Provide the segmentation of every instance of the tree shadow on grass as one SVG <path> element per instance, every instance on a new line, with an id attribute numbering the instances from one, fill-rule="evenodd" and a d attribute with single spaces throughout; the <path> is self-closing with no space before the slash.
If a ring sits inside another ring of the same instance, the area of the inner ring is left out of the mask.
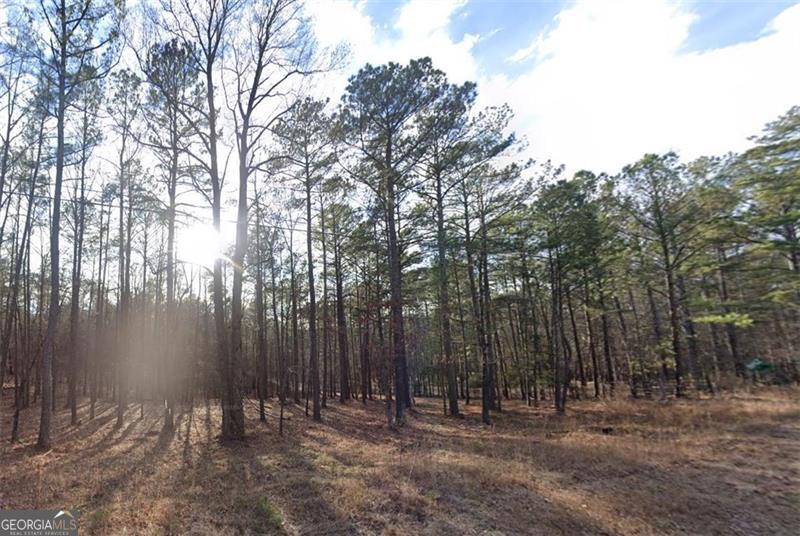
<path id="1" fill-rule="evenodd" d="M 245 440 L 221 443 L 218 439 L 207 440 L 211 426 L 217 425 L 214 419 L 207 419 L 200 427 L 187 427 L 182 448 L 183 468 L 174 482 L 174 498 L 181 505 L 181 509 L 160 520 L 159 526 L 180 527 L 180 532 L 209 531 L 218 534 L 278 534 L 286 532 L 317 534 L 352 534 L 357 532 L 350 520 L 329 505 L 320 483 L 319 472 L 312 455 L 299 441 L 291 437 L 281 437 L 255 420 L 248 418 L 247 427 L 249 433 Z"/>
<path id="2" fill-rule="evenodd" d="M 800 456 L 800 441 L 791 446 L 790 439 L 800 439 L 800 434 L 774 419 L 772 423 L 761 423 L 756 427 L 743 423 L 725 423 L 724 428 L 751 456 L 741 459 L 727 454 L 719 462 L 710 464 L 687 457 L 694 450 L 681 451 L 677 437 L 665 441 L 658 436 L 639 436 L 637 431 L 612 430 L 613 437 L 591 431 L 599 426 L 585 427 L 591 420 L 573 424 L 581 434 L 573 437 L 570 432 L 557 434 L 542 428 L 533 434 L 502 430 L 502 440 L 492 434 L 468 435 L 442 423 L 443 430 L 425 430 L 425 435 L 414 447 L 421 453 L 439 450 L 445 453 L 441 457 L 463 459 L 466 454 L 475 467 L 491 467 L 498 462 L 512 462 L 502 470 L 517 468 L 531 479 L 545 478 L 550 489 L 566 490 L 573 502 L 591 502 L 606 511 L 615 512 L 619 522 L 632 523 L 656 533 L 781 533 L 800 523 L 800 511 L 790 506 L 788 473 L 778 468 L 769 449 L 777 449 L 790 458 Z M 482 478 L 497 487 L 496 495 L 504 502 L 512 500 L 500 484 L 504 475 L 499 471 L 469 476 L 473 468 L 456 464 L 451 469 L 455 481 L 467 481 Z M 397 475 L 418 475 L 419 485 L 437 479 L 443 462 L 437 462 L 435 469 L 427 470 L 424 464 L 417 463 L 400 471 Z M 715 436 L 710 431 L 689 427 L 680 434 L 681 441 L 709 441 Z M 440 485 L 442 493 L 454 493 L 446 480 Z M 660 423 L 650 422 L 648 427 L 657 431 Z M 800 485 L 800 478 L 794 478 L 795 485 Z"/>
<path id="3" fill-rule="evenodd" d="M 531 420 L 523 407 L 498 417 L 492 430 L 467 420 L 448 419 L 424 403 L 406 426 L 391 434 L 382 424 L 383 403 L 331 405 L 319 425 L 302 416 L 302 409 L 289 409 L 292 418 L 282 438 L 273 419 L 266 426 L 248 413 L 246 440 L 227 443 L 218 442 L 219 409 L 213 401 L 176 416 L 174 429 L 159 431 L 163 415 L 159 406 L 149 407 L 143 419 L 126 420 L 126 428 L 109 434 L 115 415 L 109 408 L 98 416 L 98 424 L 60 430 L 52 458 L 17 453 L 4 459 L 0 487 L 12 490 L 3 507 L 31 507 L 36 493 L 30 471 L 43 466 L 41 507 L 79 506 L 91 532 L 104 534 L 122 526 L 138 533 L 269 534 L 288 533 L 327 534 L 373 533 L 395 529 L 423 534 L 504 532 L 529 534 L 676 533 L 740 532 L 783 533 L 800 521 L 787 498 L 789 483 L 775 488 L 775 474 L 759 471 L 759 457 L 732 465 L 728 456 L 717 464 L 665 455 L 676 442 L 658 437 L 640 437 L 618 426 L 610 436 L 592 432 L 606 418 L 592 408 L 581 420 L 556 418 Z M 735 442 L 760 441 L 769 451 L 762 456 L 800 454 L 790 443 L 796 436 L 775 439 L 770 427 L 749 428 L 745 422 L 724 427 Z M 773 419 L 775 426 L 791 427 L 782 419 Z M 773 460 L 767 468 L 774 473 L 777 463 Z M 635 445 L 649 446 L 637 453 Z"/>

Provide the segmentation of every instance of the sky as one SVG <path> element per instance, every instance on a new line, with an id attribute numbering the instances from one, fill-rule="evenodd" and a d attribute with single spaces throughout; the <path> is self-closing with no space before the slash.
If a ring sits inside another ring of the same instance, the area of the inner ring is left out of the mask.
<path id="1" fill-rule="evenodd" d="M 508 103 L 515 112 L 512 129 L 527 142 L 526 154 L 536 160 L 564 164 L 569 172 L 581 169 L 613 173 L 647 153 L 675 150 L 685 159 L 746 149 L 765 124 L 800 102 L 800 1 L 731 1 L 595 0 L 589 1 L 535 0 L 311 0 L 307 5 L 319 43 L 325 47 L 345 42 L 351 51 L 348 63 L 325 81 L 327 93 L 341 94 L 347 78 L 365 63 L 402 62 L 426 55 L 455 82 L 477 81 L 480 107 Z"/>
<path id="2" fill-rule="evenodd" d="M 612 174 L 650 152 L 677 151 L 685 161 L 704 155 L 718 155 L 745 150 L 766 124 L 800 102 L 800 0 L 723 1 L 605 0 L 306 0 L 306 9 L 321 47 L 350 46 L 349 62 L 317 83 L 317 90 L 335 104 L 346 86 L 347 78 L 366 63 L 403 62 L 426 55 L 455 82 L 476 81 L 479 87 L 478 107 L 507 104 L 516 112 L 511 127 L 527 143 L 524 156 L 565 166 L 568 174 L 584 169 Z M 226 203 L 223 227 L 224 240 L 233 240 L 235 208 Z M 236 182 L 231 174 L 226 181 L 226 199 L 234 199 Z M 198 241 L 190 237 L 184 243 Z"/>

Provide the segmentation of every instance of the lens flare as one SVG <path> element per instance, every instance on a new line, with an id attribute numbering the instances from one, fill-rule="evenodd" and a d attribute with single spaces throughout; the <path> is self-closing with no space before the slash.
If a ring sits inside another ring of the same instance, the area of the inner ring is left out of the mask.
<path id="1" fill-rule="evenodd" d="M 212 269 L 216 259 L 223 258 L 227 244 L 222 235 L 209 224 L 198 224 L 181 229 L 177 232 L 176 241 L 177 259 L 181 262 L 193 264 Z"/>

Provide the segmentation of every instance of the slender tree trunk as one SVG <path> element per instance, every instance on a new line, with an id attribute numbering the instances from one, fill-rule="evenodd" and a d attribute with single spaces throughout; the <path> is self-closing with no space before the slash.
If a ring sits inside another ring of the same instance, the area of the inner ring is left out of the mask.
<path id="1" fill-rule="evenodd" d="M 594 390 L 594 397 L 599 399 L 600 395 L 601 381 L 595 341 L 594 327 L 590 313 L 590 297 L 589 286 L 586 272 L 584 272 L 584 314 L 587 327 L 588 342 L 590 357 L 592 364 L 592 374 Z"/>
<path id="2" fill-rule="evenodd" d="M 362 403 L 366 404 L 367 401 L 370 381 L 369 358 L 370 337 L 369 336 L 369 314 L 365 303 L 361 315 L 361 333 L 360 338 L 361 376 L 361 393 Z M 369 299 L 368 288 L 365 288 L 365 301 Z"/>
<path id="3" fill-rule="evenodd" d="M 581 387 L 582 394 L 585 395 L 585 391 L 587 384 L 585 373 L 584 364 L 579 335 L 576 322 L 569 285 L 567 285 L 566 290 L 567 306 L 572 329 L 578 367 L 578 375 Z"/>
<path id="4" fill-rule="evenodd" d="M 438 261 L 439 305 L 440 323 L 442 335 L 442 343 L 445 361 L 449 410 L 451 416 L 459 416 L 456 368 L 454 360 L 450 316 L 449 289 L 444 212 L 444 197 L 440 173 L 436 178 L 436 189 L 437 239 Z"/>
<path id="5" fill-rule="evenodd" d="M 317 312 L 313 261 L 312 224 L 312 205 L 311 178 L 308 163 L 306 163 L 306 213 L 307 223 L 306 242 L 308 266 L 309 306 L 308 316 L 309 330 L 309 340 L 311 389 L 313 412 L 313 420 L 321 422 L 321 407 L 319 379 L 317 328 L 316 322 Z"/>
<path id="6" fill-rule="evenodd" d="M 411 399 L 406 354 L 405 329 L 403 315 L 402 272 L 398 234 L 396 223 L 397 198 L 394 173 L 391 166 L 387 166 L 386 221 L 387 223 L 389 258 L 390 308 L 392 328 L 391 330 L 394 359 L 396 404 L 395 409 L 397 422 L 402 423 L 405 409 L 411 407 Z M 391 146 L 391 139 L 387 143 L 387 150 L 386 163 L 392 163 Z"/>
<path id="7" fill-rule="evenodd" d="M 82 142 L 79 186 L 80 190 L 79 207 L 75 211 L 75 230 L 73 254 L 72 284 L 70 322 L 70 359 L 69 372 L 68 399 L 71 415 L 71 425 L 77 424 L 77 403 L 76 386 L 78 369 L 78 334 L 80 319 L 80 293 L 85 217 L 85 181 L 86 177 L 87 151 L 89 124 L 88 110 L 84 109 L 82 127 Z"/>
<path id="8" fill-rule="evenodd" d="M 165 340 L 166 359 L 165 368 L 166 372 L 164 414 L 164 429 L 171 430 L 174 426 L 174 413 L 175 391 L 173 387 L 176 375 L 176 365 L 175 361 L 177 356 L 174 338 L 168 335 L 177 332 L 177 315 L 175 299 L 175 229 L 176 223 L 175 219 L 177 190 L 178 156 L 176 133 L 173 131 L 171 139 L 171 150 L 170 171 L 168 189 L 167 242 L 166 283 L 166 330 L 167 336 Z"/>
<path id="9" fill-rule="evenodd" d="M 238 379 L 232 376 L 233 368 L 231 360 L 229 338 L 226 325 L 226 317 L 224 303 L 223 261 L 220 257 L 213 261 L 213 303 L 217 350 L 217 362 L 218 372 L 223 383 L 221 401 L 223 417 L 222 422 L 222 436 L 227 439 L 235 439 L 243 436 L 244 430 L 243 408 L 240 394 L 237 389 Z M 221 233 L 221 219 L 222 197 L 219 167 L 217 113 L 215 98 L 214 64 L 216 59 L 214 55 L 208 55 L 204 70 L 206 77 L 206 91 L 208 122 L 209 175 L 212 188 L 212 224 L 216 233 Z M 240 203 L 239 210 L 243 210 Z M 237 236 L 239 231 L 237 223 Z"/>
<path id="10" fill-rule="evenodd" d="M 554 394 L 554 402 L 555 408 L 558 413 L 563 413 L 565 410 L 564 403 L 565 397 L 562 397 L 562 392 L 564 381 L 564 370 L 563 361 L 560 356 L 561 352 L 561 339 L 559 326 L 560 290 L 557 277 L 556 257 L 552 249 L 548 248 L 548 268 L 550 283 L 550 302 L 550 324 L 551 334 L 549 338 L 549 344 L 551 367 L 554 374 L 553 382 Z"/>
<path id="11" fill-rule="evenodd" d="M 733 363 L 733 367 L 736 375 L 742 378 L 746 377 L 746 371 L 741 353 L 736 326 L 732 323 L 726 323 L 725 327 L 728 344 Z M 728 280 L 724 266 L 727 260 L 724 250 L 720 248 L 718 251 L 718 258 L 720 266 L 717 272 L 718 280 L 719 295 L 722 302 L 723 310 L 724 314 L 729 314 L 731 311 L 729 304 Z"/>
<path id="12" fill-rule="evenodd" d="M 638 398 L 637 384 L 635 375 L 631 360 L 631 345 L 629 337 L 628 329 L 623 312 L 621 303 L 616 294 L 613 298 L 622 335 L 621 339 L 624 346 L 625 356 L 628 373 L 628 379 L 630 391 L 633 398 Z"/>
<path id="13" fill-rule="evenodd" d="M 299 365 L 300 353 L 299 344 L 300 342 L 297 297 L 297 283 L 295 267 L 295 258 L 292 246 L 293 242 L 293 237 L 289 240 L 290 288 L 290 301 L 291 313 L 292 335 L 292 370 L 293 392 L 295 405 L 300 403 L 299 377 Z M 292 236 L 295 229 L 292 228 Z"/>
<path id="14" fill-rule="evenodd" d="M 117 417 L 115 427 L 119 428 L 123 425 L 125 411 L 127 407 L 128 373 L 127 369 L 130 340 L 128 336 L 129 273 L 130 265 L 126 244 L 129 244 L 131 232 L 130 225 L 132 219 L 128 219 L 128 238 L 126 242 L 125 223 L 125 192 L 131 179 L 126 180 L 126 170 L 127 162 L 125 157 L 128 131 L 123 131 L 122 142 L 119 157 L 118 215 L 119 221 L 118 270 L 118 285 L 117 336 Z M 128 199 L 129 205 L 132 199 Z"/>
<path id="15" fill-rule="evenodd" d="M 40 426 L 37 444 L 40 449 L 48 449 L 51 445 L 50 431 L 53 400 L 52 394 L 53 378 L 53 365 L 55 346 L 55 339 L 60 310 L 60 246 L 61 202 L 65 152 L 65 128 L 67 57 L 67 30 L 66 7 L 62 0 L 59 13 L 59 28 L 60 32 L 58 62 L 58 85 L 56 118 L 57 126 L 56 164 L 52 216 L 50 231 L 50 297 L 47 330 L 42 353 L 41 380 L 42 384 L 42 396 Z"/>
<path id="16" fill-rule="evenodd" d="M 606 365 L 607 377 L 610 388 L 610 396 L 614 399 L 616 383 L 616 370 L 610 348 L 610 334 L 607 311 L 606 312 L 605 291 L 599 279 L 597 283 L 598 289 L 599 304 L 601 311 L 601 326 L 603 337 L 603 354 Z"/>
<path id="17" fill-rule="evenodd" d="M 459 316 L 459 320 L 461 331 L 461 336 L 462 340 L 461 344 L 463 355 L 463 376 L 462 380 L 465 402 L 468 406 L 470 403 L 470 387 L 469 382 L 470 378 L 469 353 L 467 344 L 466 323 L 463 310 L 461 288 L 460 289 L 459 277 L 455 277 L 454 281 L 456 290 Z"/>
<path id="18" fill-rule="evenodd" d="M 339 402 L 344 403 L 349 400 L 350 396 L 348 347 L 347 340 L 347 330 L 344 303 L 343 276 L 342 270 L 341 247 L 337 218 L 334 214 L 333 225 L 333 233 L 334 241 L 333 245 L 334 259 L 334 271 L 336 299 L 336 312 L 338 343 L 340 384 Z"/>
<path id="19" fill-rule="evenodd" d="M 485 327 L 483 320 L 483 307 L 482 298 L 479 292 L 473 256 L 473 242 L 470 230 L 470 216 L 468 199 L 464 198 L 463 202 L 465 233 L 464 250 L 465 248 L 468 278 L 474 318 L 476 338 L 481 354 L 482 380 L 482 420 L 484 424 L 491 425 L 491 419 L 489 397 L 486 392 L 488 380 L 488 360 L 487 341 Z"/>
<path id="20" fill-rule="evenodd" d="M 285 403 L 285 356 L 284 347 L 282 343 L 281 328 L 278 312 L 277 304 L 278 288 L 276 282 L 276 265 L 274 235 L 271 244 L 270 258 L 272 297 L 272 306 L 273 320 L 275 327 L 275 336 L 277 348 L 277 366 L 278 372 L 276 376 L 277 384 L 277 390 L 280 406 L 280 417 L 279 426 L 282 433 L 283 419 L 283 407 Z"/>
<path id="21" fill-rule="evenodd" d="M 634 328 L 636 345 L 635 349 L 640 370 L 643 388 L 645 395 L 648 399 L 652 397 L 652 387 L 648 370 L 648 366 L 645 362 L 644 351 L 644 346 L 642 340 L 642 336 L 641 325 L 638 312 L 632 290 L 629 285 L 628 290 L 628 297 L 634 322 Z"/>
<path id="22" fill-rule="evenodd" d="M 261 212 L 258 206 L 256 212 L 256 257 L 255 308 L 257 332 L 256 337 L 257 348 L 256 353 L 256 387 L 259 400 L 259 418 L 262 423 L 266 421 L 265 405 L 266 375 L 266 365 L 267 361 L 266 348 L 266 333 L 263 288 L 264 284 L 263 275 L 263 269 Z"/>
<path id="23" fill-rule="evenodd" d="M 683 331 L 686 335 L 687 347 L 688 368 L 691 372 L 695 382 L 700 382 L 704 375 L 701 362 L 696 329 L 688 303 L 688 297 L 685 280 L 683 276 L 678 276 L 677 281 L 677 290 L 678 288 Z"/>
<path id="24" fill-rule="evenodd" d="M 30 237 L 33 220 L 35 188 L 40 166 L 43 141 L 44 114 L 40 123 L 35 163 L 30 178 L 27 196 L 27 204 L 22 236 L 16 255 L 13 272 L 11 276 L 9 293 L 7 297 L 3 329 L 0 335 L 0 395 L 5 381 L 5 375 L 8 359 L 12 327 L 13 313 L 17 308 L 20 275 L 24 266 L 23 262 L 30 257 Z M 14 365 L 15 383 L 18 373 L 18 365 Z M 18 401 L 15 397 L 15 408 L 19 408 Z M 2 396 L 0 396 L 0 404 L 2 404 Z"/>
<path id="25" fill-rule="evenodd" d="M 243 360 L 242 325 L 243 310 L 242 305 L 242 291 L 245 255 L 248 242 L 248 215 L 249 201 L 247 196 L 249 176 L 249 114 L 242 118 L 241 130 L 238 134 L 239 152 L 239 175 L 236 237 L 232 261 L 233 275 L 233 282 L 231 298 L 231 326 L 230 351 L 222 376 L 224 386 L 222 399 L 223 411 L 222 436 L 227 439 L 238 439 L 244 436 L 245 431 L 241 381 L 241 364 Z"/>
<path id="26" fill-rule="evenodd" d="M 325 228 L 325 220 L 324 201 L 321 196 L 320 201 L 320 220 L 323 270 L 322 274 L 323 292 L 323 365 L 321 395 L 321 408 L 327 407 L 328 381 L 328 376 L 329 362 L 331 354 L 329 302 L 328 281 L 327 244 L 327 238 Z"/>
<path id="27" fill-rule="evenodd" d="M 488 264 L 487 226 L 485 218 L 485 211 L 481 210 L 480 215 L 480 249 L 479 253 L 480 277 L 481 322 L 486 350 L 485 354 L 486 358 L 482 386 L 482 392 L 483 400 L 486 411 L 499 409 L 499 399 L 496 395 L 495 391 L 497 383 L 497 365 L 495 349 L 492 341 L 493 325 L 493 314 L 491 296 L 491 290 L 489 285 Z M 484 417 L 484 423 L 489 424 Z"/>
<path id="28" fill-rule="evenodd" d="M 684 366 L 680 340 L 680 326 L 679 305 L 674 272 L 669 266 L 666 270 L 667 290 L 667 295 L 668 301 L 672 351 L 675 362 L 675 393 L 677 397 L 681 397 L 685 395 L 684 386 Z"/>
<path id="29" fill-rule="evenodd" d="M 647 286 L 647 295 L 652 319 L 653 335 L 653 347 L 656 348 L 661 364 L 661 394 L 662 398 L 666 396 L 666 388 L 665 384 L 669 378 L 667 359 L 667 352 L 663 345 L 662 336 L 660 315 L 659 315 L 652 288 Z"/>

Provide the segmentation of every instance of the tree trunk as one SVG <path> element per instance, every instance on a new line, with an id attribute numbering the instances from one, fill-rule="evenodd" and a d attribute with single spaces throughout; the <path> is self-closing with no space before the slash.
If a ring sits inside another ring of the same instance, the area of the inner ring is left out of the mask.
<path id="1" fill-rule="evenodd" d="M 263 269 L 261 212 L 257 206 L 256 211 L 256 255 L 255 308 L 257 332 L 256 337 L 256 387 L 259 400 L 259 418 L 262 423 L 266 421 L 265 405 L 264 401 L 266 386 L 266 364 L 267 360 L 266 349 L 266 333 L 263 288 L 264 284 L 263 275 Z"/>
<path id="2" fill-rule="evenodd" d="M 395 409 L 397 422 L 402 423 L 405 409 L 411 406 L 411 399 L 406 356 L 405 329 L 403 315 L 402 274 L 398 233 L 396 226 L 396 196 L 394 171 L 387 165 L 386 194 L 386 217 L 388 237 L 389 268 L 391 329 L 394 360 L 396 404 Z M 387 144 L 387 151 L 386 162 L 391 164 L 391 139 Z"/>
<path id="3" fill-rule="evenodd" d="M 306 242 L 308 266 L 309 306 L 308 318 L 309 328 L 309 348 L 310 356 L 309 361 L 310 365 L 312 405 L 313 409 L 313 420 L 321 422 L 319 375 L 316 320 L 317 312 L 313 263 L 312 236 L 312 206 L 310 170 L 306 164 L 306 213 L 307 221 Z"/>
<path id="4" fill-rule="evenodd" d="M 616 368 L 612 356 L 610 346 L 610 333 L 607 313 L 606 308 L 604 289 L 599 278 L 597 283 L 598 289 L 599 303 L 601 311 L 601 327 L 603 335 L 603 354 L 606 365 L 607 377 L 610 388 L 610 396 L 614 399 L 616 382 Z"/>
<path id="5" fill-rule="evenodd" d="M 492 341 L 493 325 L 493 314 L 491 298 L 491 290 L 489 285 L 488 264 L 487 226 L 485 218 L 485 211 L 480 211 L 480 242 L 479 261 L 481 317 L 481 321 L 486 351 L 485 356 L 486 360 L 484 370 L 482 388 L 483 403 L 488 415 L 489 410 L 499 409 L 499 399 L 496 395 L 495 391 L 497 383 L 497 365 L 494 345 Z M 488 424 L 484 418 L 484 423 Z"/>
<path id="6" fill-rule="evenodd" d="M 89 122 L 88 111 L 84 108 L 83 115 L 82 133 L 83 137 L 82 143 L 79 186 L 80 190 L 79 208 L 75 210 L 75 230 L 73 254 L 72 283 L 70 321 L 70 353 L 68 399 L 71 415 L 71 425 L 77 424 L 77 402 L 76 389 L 78 361 L 78 334 L 80 318 L 80 310 L 79 306 L 85 218 L 85 186 Z"/>
<path id="7" fill-rule="evenodd" d="M 572 329 L 578 367 L 578 374 L 582 392 L 582 396 L 585 396 L 585 391 L 587 384 L 585 373 L 584 364 L 579 335 L 576 322 L 569 285 L 567 285 L 566 290 L 567 306 Z"/>
<path id="8" fill-rule="evenodd" d="M 320 220 L 323 270 L 322 274 L 323 290 L 323 363 L 321 394 L 321 408 L 327 407 L 328 381 L 328 375 L 329 361 L 331 353 L 330 342 L 330 325 L 329 304 L 328 281 L 327 244 L 327 238 L 325 228 L 325 219 L 324 202 L 321 196 L 320 201 Z"/>
<path id="9" fill-rule="evenodd" d="M 600 398 L 601 380 L 595 342 L 594 328 L 590 312 L 590 297 L 589 286 L 586 272 L 584 272 L 584 314 L 587 327 L 588 342 L 590 357 L 592 364 L 592 374 L 594 390 L 594 398 Z"/>
<path id="10" fill-rule="evenodd" d="M 344 403 L 350 399 L 349 369 L 347 331 L 344 303 L 343 278 L 341 252 L 341 247 L 337 217 L 334 213 L 333 226 L 333 232 L 334 242 L 333 246 L 334 256 L 334 269 L 336 300 L 336 312 L 338 343 L 340 384 L 339 402 Z"/>
<path id="11" fill-rule="evenodd" d="M 67 31 L 66 8 L 62 0 L 59 15 L 60 35 L 59 44 L 59 54 L 57 106 L 56 118 L 57 124 L 56 169 L 55 176 L 52 217 L 50 231 L 50 299 L 47 330 L 43 348 L 41 372 L 42 396 L 40 426 L 37 442 L 38 448 L 49 449 L 51 445 L 50 430 L 51 426 L 54 347 L 60 309 L 60 249 L 61 201 L 65 152 L 65 131 L 67 47 Z"/>
<path id="12" fill-rule="evenodd" d="M 440 322 L 442 337 L 442 343 L 445 361 L 449 412 L 451 416 L 459 416 L 456 368 L 454 360 L 450 317 L 449 288 L 445 230 L 444 223 L 444 199 L 441 176 L 437 174 L 436 181 L 436 189 L 437 239 L 438 261 L 439 306 Z"/>

